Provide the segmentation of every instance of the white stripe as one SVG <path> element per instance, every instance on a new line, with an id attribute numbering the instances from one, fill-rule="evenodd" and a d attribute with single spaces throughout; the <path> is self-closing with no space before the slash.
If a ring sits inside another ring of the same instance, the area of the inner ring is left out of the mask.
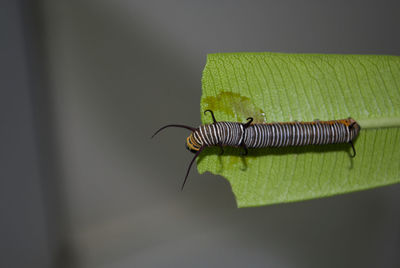
<path id="1" fill-rule="evenodd" d="M 262 146 L 265 147 L 266 147 L 268 134 L 268 130 L 267 126 L 263 124 L 262 126 L 263 128 L 263 139 Z"/>
<path id="2" fill-rule="evenodd" d="M 276 133 L 275 128 L 275 124 L 271 124 L 272 133 L 272 137 L 271 146 L 274 146 L 275 144 Z"/>
<path id="3" fill-rule="evenodd" d="M 305 125 L 307 130 L 307 134 L 306 141 L 307 144 L 311 144 L 312 140 L 311 142 L 311 129 L 312 129 L 310 125 L 308 124 L 306 125 Z"/>
<path id="4" fill-rule="evenodd" d="M 301 137 L 301 129 L 299 127 L 297 121 L 294 125 L 296 133 L 296 146 L 299 146 L 300 141 Z"/>
<path id="5" fill-rule="evenodd" d="M 332 137 L 333 135 L 332 140 L 332 142 L 335 143 L 336 141 L 337 134 L 336 125 L 336 121 L 332 126 Z"/>
<path id="6" fill-rule="evenodd" d="M 314 134 L 314 138 L 315 142 L 312 143 L 314 144 L 318 144 L 319 132 L 317 123 L 315 123 L 314 125 L 313 123 L 314 130 L 313 128 Z"/>
<path id="7" fill-rule="evenodd" d="M 221 136 L 220 127 L 218 123 L 216 124 L 215 125 L 215 126 L 217 134 L 216 134 L 218 138 L 218 143 L 222 142 L 221 141 Z"/>
<path id="8" fill-rule="evenodd" d="M 229 126 L 228 130 L 229 128 L 229 145 L 232 145 L 234 136 L 234 130 L 232 125 L 233 124 L 229 122 L 228 124 Z"/>
<path id="9" fill-rule="evenodd" d="M 240 146 L 244 138 L 244 134 L 245 134 L 244 128 L 242 124 L 239 125 L 240 131 L 240 138 L 238 142 L 239 147 Z"/>
<path id="10" fill-rule="evenodd" d="M 281 124 L 278 124 L 278 126 L 280 129 L 280 136 L 279 134 L 280 140 L 278 146 L 279 147 L 281 147 L 283 143 L 284 135 L 284 133 L 283 128 Z"/>
<path id="11" fill-rule="evenodd" d="M 213 135 L 213 143 L 215 146 L 218 142 L 218 138 L 214 124 L 211 125 L 211 126 L 213 134 L 212 137 Z"/>
<path id="12" fill-rule="evenodd" d="M 202 138 L 204 142 L 207 146 L 211 144 L 210 143 L 207 138 L 205 134 L 205 126 L 201 126 L 203 127 L 200 127 L 200 133 Z"/>

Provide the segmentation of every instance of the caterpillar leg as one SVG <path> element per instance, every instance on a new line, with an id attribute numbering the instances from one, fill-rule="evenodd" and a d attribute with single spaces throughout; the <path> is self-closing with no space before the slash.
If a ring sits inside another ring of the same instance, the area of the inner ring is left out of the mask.
<path id="1" fill-rule="evenodd" d="M 356 151 L 354 145 L 352 141 L 349 142 L 349 143 L 351 146 L 353 151 L 353 155 L 350 156 L 353 158 L 356 156 Z"/>
<path id="2" fill-rule="evenodd" d="M 205 109 L 204 114 L 206 114 L 206 112 L 210 112 L 213 120 L 213 123 L 217 123 L 216 119 L 215 118 L 214 114 L 212 110 L 206 110 Z"/>
<path id="3" fill-rule="evenodd" d="M 217 145 L 220 147 L 220 151 L 219 155 L 223 155 L 224 153 L 224 149 L 222 144 L 220 143 Z"/>
<path id="4" fill-rule="evenodd" d="M 240 154 L 243 156 L 249 155 L 248 154 L 248 150 L 247 146 L 243 143 L 241 144 L 241 148 L 245 151 Z"/>
<path id="5" fill-rule="evenodd" d="M 248 149 L 246 145 L 245 145 L 243 141 L 240 146 L 242 149 L 243 147 L 244 152 L 241 153 L 242 156 L 244 156 L 248 155 Z M 247 121 L 243 126 L 244 129 L 248 128 L 253 121 L 253 118 L 248 116 Z"/>

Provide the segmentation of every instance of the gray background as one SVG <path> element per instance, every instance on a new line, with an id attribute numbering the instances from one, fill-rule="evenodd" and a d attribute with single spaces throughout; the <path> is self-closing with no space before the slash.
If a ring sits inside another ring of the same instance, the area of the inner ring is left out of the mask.
<path id="1" fill-rule="evenodd" d="M 168 123 L 200 124 L 201 75 L 208 52 L 261 51 L 315 53 L 400 54 L 400 21 L 398 1 L 151 1 L 58 1 L 45 0 L 37 2 L 21 1 L 3 1 L 0 15 L 3 35 L 1 46 L 1 109 L 0 262 L 1 267 L 291 267 L 400 267 L 400 184 L 372 190 L 317 200 L 249 209 L 237 209 L 229 184 L 223 178 L 209 174 L 199 175 L 193 168 L 185 192 L 178 191 L 191 155 L 183 146 L 187 132 L 179 129 L 167 131 L 155 139 L 148 139 L 155 129 Z"/>

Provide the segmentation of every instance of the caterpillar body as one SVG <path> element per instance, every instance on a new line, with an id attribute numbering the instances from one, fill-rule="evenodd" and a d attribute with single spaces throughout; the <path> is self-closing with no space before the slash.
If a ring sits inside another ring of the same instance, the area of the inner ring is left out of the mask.
<path id="1" fill-rule="evenodd" d="M 268 123 L 252 123 L 253 118 L 249 117 L 247 123 L 229 122 L 217 122 L 213 113 L 210 109 L 204 112 L 210 112 L 214 123 L 202 125 L 197 128 L 181 125 L 167 125 L 159 129 L 153 136 L 162 130 L 168 127 L 179 127 L 188 129 L 192 131 L 186 141 L 186 148 L 195 153 L 194 157 L 189 165 L 182 187 L 183 190 L 191 167 L 194 161 L 204 148 L 212 146 L 220 146 L 222 155 L 224 146 L 242 147 L 246 156 L 248 152 L 248 148 L 257 148 L 274 147 L 295 146 L 316 145 L 346 143 L 350 144 L 353 150 L 353 158 L 356 154 L 353 142 L 358 136 L 360 129 L 359 124 L 352 118 L 337 120 L 321 121 L 317 120 L 310 122 L 290 122 Z"/>

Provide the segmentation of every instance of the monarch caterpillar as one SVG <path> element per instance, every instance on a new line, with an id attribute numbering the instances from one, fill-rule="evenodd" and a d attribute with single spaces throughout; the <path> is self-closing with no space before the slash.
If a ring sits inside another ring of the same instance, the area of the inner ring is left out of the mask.
<path id="1" fill-rule="evenodd" d="M 186 128 L 192 131 L 186 140 L 186 148 L 195 154 L 189 165 L 181 189 L 183 191 L 191 167 L 195 160 L 206 147 L 215 146 L 219 146 L 221 150 L 220 154 L 224 153 L 223 146 L 241 147 L 244 151 L 243 155 L 248 155 L 248 148 L 258 148 L 273 147 L 294 146 L 317 145 L 342 143 L 346 143 L 350 144 L 353 150 L 351 157 L 355 157 L 356 153 L 353 142 L 358 136 L 360 129 L 359 124 L 352 118 L 337 120 L 321 121 L 317 120 L 310 122 L 300 122 L 296 121 L 292 122 L 266 123 L 252 123 L 253 117 L 248 117 L 246 123 L 230 122 L 217 122 L 214 115 L 213 111 L 207 109 L 204 113 L 210 112 L 214 123 L 202 125 L 197 128 L 184 125 L 174 124 L 163 126 L 153 134 L 153 137 L 165 128 L 172 127 Z"/>

